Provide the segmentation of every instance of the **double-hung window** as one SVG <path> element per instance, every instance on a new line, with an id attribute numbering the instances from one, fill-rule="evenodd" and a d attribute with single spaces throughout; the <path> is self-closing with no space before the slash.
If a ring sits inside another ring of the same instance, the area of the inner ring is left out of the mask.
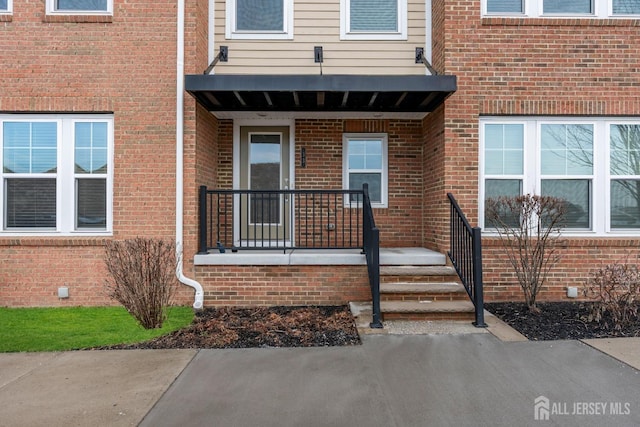
<path id="1" fill-rule="evenodd" d="M 367 183 L 371 202 L 373 207 L 387 207 L 387 176 L 388 172 L 387 161 L 387 134 L 344 134 L 343 139 L 344 148 L 343 153 L 344 170 L 343 175 L 343 188 L 353 190 L 359 190 L 363 188 L 363 184 Z"/>
<path id="2" fill-rule="evenodd" d="M 640 234 L 640 119 L 595 118 L 513 117 L 487 117 L 480 120 L 481 170 L 481 202 L 502 196 L 515 196 L 526 193 L 553 196 L 565 201 L 566 210 L 564 227 L 567 232 L 596 234 L 621 233 Z"/>
<path id="3" fill-rule="evenodd" d="M 621 17 L 632 15 L 640 15 L 640 0 L 565 0 L 561 1 L 557 0 L 483 0 L 483 15 L 496 15 L 500 16 L 509 15 L 519 15 L 531 17 L 593 17 L 598 18 Z"/>
<path id="4" fill-rule="evenodd" d="M 12 11 L 12 0 L 0 0 L 0 14 L 10 14 Z"/>
<path id="5" fill-rule="evenodd" d="M 111 209 L 113 121 L 111 116 L 39 116 L 1 115 L 0 120 L 0 140 L 2 163 L 2 183 L 0 190 L 3 207 L 0 215 L 3 233 L 50 233 L 70 235 L 76 233 L 104 234 L 111 231 Z"/>
<path id="6" fill-rule="evenodd" d="M 226 38 L 231 39 L 293 39 L 293 0 L 226 0 Z"/>
<path id="7" fill-rule="evenodd" d="M 341 0 L 341 39 L 368 40 L 407 40 L 407 0 Z"/>
<path id="8" fill-rule="evenodd" d="M 113 12 L 113 0 L 46 0 L 47 13 L 50 14 L 77 15 L 111 15 Z"/>

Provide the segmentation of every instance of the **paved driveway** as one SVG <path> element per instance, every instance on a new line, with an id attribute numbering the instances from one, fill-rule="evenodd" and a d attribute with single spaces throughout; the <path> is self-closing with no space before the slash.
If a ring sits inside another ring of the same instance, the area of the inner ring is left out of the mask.
<path id="1" fill-rule="evenodd" d="M 363 346 L 334 348 L 218 350 L 201 350 L 141 423 L 142 426 L 261 426 L 404 426 L 640 426 L 640 372 L 578 341 L 530 342 L 503 342 L 488 334 L 469 335 L 365 336 Z M 540 416 L 549 415 L 549 421 L 537 421 L 534 416 L 534 402 L 537 398 Z"/>

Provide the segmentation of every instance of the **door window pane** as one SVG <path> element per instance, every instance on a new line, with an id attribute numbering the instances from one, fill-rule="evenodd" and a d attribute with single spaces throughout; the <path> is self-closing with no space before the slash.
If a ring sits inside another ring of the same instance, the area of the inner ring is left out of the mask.
<path id="1" fill-rule="evenodd" d="M 73 11 L 107 11 L 107 0 L 56 0 L 56 10 L 62 11 L 66 10 Z"/>
<path id="2" fill-rule="evenodd" d="M 565 201 L 566 207 L 565 219 L 564 224 L 566 228 L 574 228 L 589 229 L 591 223 L 590 219 L 591 193 L 591 180 L 559 179 L 541 180 L 541 194 L 544 196 L 551 196 L 559 198 Z"/>
<path id="3" fill-rule="evenodd" d="M 284 31 L 284 5 L 283 0 L 236 0 L 236 30 L 241 31 Z"/>
<path id="4" fill-rule="evenodd" d="M 487 13 L 523 13 L 523 0 L 487 0 Z"/>
<path id="5" fill-rule="evenodd" d="M 613 0 L 613 14 L 640 14 L 640 0 Z"/>
<path id="6" fill-rule="evenodd" d="M 250 137 L 250 146 L 249 150 L 250 164 L 250 190 L 276 190 L 280 189 L 281 167 L 281 143 L 279 134 L 252 134 Z M 280 213 L 280 199 L 278 195 L 269 193 L 258 193 L 251 195 L 250 203 L 251 219 L 251 223 L 264 223 L 275 224 L 279 223 Z"/>
<path id="7" fill-rule="evenodd" d="M 398 0 L 350 0 L 350 31 L 390 32 L 394 32 L 398 31 Z"/>
<path id="8" fill-rule="evenodd" d="M 541 171 L 543 175 L 591 175 L 593 171 L 593 125 L 573 124 L 569 125 L 561 124 L 542 124 L 541 129 Z"/>
<path id="9" fill-rule="evenodd" d="M 56 228 L 56 179 L 46 179 L 32 178 L 16 179 L 13 178 L 5 180 L 6 200 L 6 213 L 5 228 Z"/>
<path id="10" fill-rule="evenodd" d="M 106 229 L 106 179 L 76 179 L 77 188 L 76 199 L 77 212 L 76 213 L 76 227 L 79 229 L 89 228 L 96 229 Z"/>
<path id="11" fill-rule="evenodd" d="M 554 13 L 571 14 L 575 13 L 580 14 L 588 14 L 593 12 L 593 7 L 592 0 L 543 0 L 543 14 Z"/>

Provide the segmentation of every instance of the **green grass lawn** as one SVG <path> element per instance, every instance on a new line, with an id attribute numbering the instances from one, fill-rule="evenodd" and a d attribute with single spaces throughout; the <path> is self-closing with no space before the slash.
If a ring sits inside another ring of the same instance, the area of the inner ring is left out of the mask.
<path id="1" fill-rule="evenodd" d="M 145 330 L 136 321 L 123 307 L 66 307 L 62 308 L 0 308 L 0 352 L 47 351 L 72 350 L 124 343 L 132 343 L 144 341 L 174 331 L 190 324 L 194 316 L 193 309 L 189 307 L 171 307 L 168 312 L 168 317 L 161 329 Z"/>

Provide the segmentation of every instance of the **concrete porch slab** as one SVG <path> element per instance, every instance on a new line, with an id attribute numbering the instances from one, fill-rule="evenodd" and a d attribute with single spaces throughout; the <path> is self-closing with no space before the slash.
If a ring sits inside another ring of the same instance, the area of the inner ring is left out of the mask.
<path id="1" fill-rule="evenodd" d="M 228 250 L 224 253 L 214 252 L 207 254 L 197 254 L 194 258 L 194 265 L 325 265 L 366 265 L 365 255 L 358 249 L 313 249 L 273 250 L 242 250 L 234 253 Z M 443 266 L 447 263 L 445 255 L 425 248 L 408 248 L 380 248 L 380 264 L 396 266 Z"/>
<path id="2" fill-rule="evenodd" d="M 366 265 L 366 259 L 359 249 L 337 249 L 333 250 L 315 249 L 298 249 L 294 250 L 244 250 L 236 252 L 227 251 L 224 253 L 212 253 L 201 255 L 199 254 L 194 256 L 194 264 L 203 266 L 206 265 Z"/>

